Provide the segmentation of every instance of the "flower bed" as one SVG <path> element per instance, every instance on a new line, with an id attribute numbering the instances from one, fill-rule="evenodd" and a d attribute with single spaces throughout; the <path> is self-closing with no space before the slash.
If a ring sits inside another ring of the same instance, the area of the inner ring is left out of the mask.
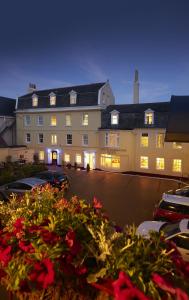
<path id="1" fill-rule="evenodd" d="M 150 240 L 144 239 L 136 235 L 134 227 L 126 227 L 123 231 L 109 220 L 102 207 L 101 203 L 96 199 L 90 204 L 83 200 L 73 197 L 68 202 L 64 197 L 63 191 L 55 190 L 48 185 L 27 194 L 21 199 L 12 198 L 9 203 L 2 204 L 0 208 L 1 225 L 0 248 L 0 271 L 1 283 L 19 299 L 31 300 L 46 299 L 62 299 L 69 300 L 80 299 L 84 300 L 97 299 L 114 299 L 118 300 L 133 299 L 188 299 L 189 287 L 189 265 L 183 261 L 173 244 L 165 242 L 164 237 L 158 234 L 152 234 Z"/>

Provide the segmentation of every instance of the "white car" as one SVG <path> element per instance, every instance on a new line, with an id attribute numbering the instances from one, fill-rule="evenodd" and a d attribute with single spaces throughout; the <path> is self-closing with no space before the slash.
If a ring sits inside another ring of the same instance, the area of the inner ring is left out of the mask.
<path id="1" fill-rule="evenodd" d="M 164 234 L 166 240 L 170 240 L 174 242 L 182 256 L 185 261 L 189 261 L 189 219 L 182 219 L 181 221 L 172 223 L 156 221 L 146 221 L 140 224 L 138 228 L 137 229 L 136 233 L 145 237 L 148 238 L 150 237 L 150 232 L 153 231 L 160 232 L 161 230 Z"/>

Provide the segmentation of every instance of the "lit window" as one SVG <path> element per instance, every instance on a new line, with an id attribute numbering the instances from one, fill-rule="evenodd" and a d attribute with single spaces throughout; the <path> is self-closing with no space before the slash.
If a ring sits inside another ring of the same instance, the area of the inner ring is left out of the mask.
<path id="1" fill-rule="evenodd" d="M 140 159 L 140 168 L 147 169 L 148 169 L 148 157 L 146 156 L 141 156 Z"/>
<path id="2" fill-rule="evenodd" d="M 31 119 L 30 115 L 25 115 L 24 118 L 24 122 L 25 126 L 27 126 L 31 125 Z"/>
<path id="3" fill-rule="evenodd" d="M 57 121 L 56 116 L 51 116 L 51 126 L 56 126 L 57 125 Z"/>
<path id="4" fill-rule="evenodd" d="M 57 145 L 57 135 L 53 134 L 51 136 L 51 144 L 53 145 Z"/>
<path id="5" fill-rule="evenodd" d="M 44 116 L 41 115 L 37 116 L 37 125 L 41 126 L 42 124 L 43 126 L 43 117 Z"/>
<path id="6" fill-rule="evenodd" d="M 120 167 L 120 157 L 118 156 L 114 156 L 106 154 L 102 154 L 101 157 L 101 165 L 102 167 L 111 169 L 111 168 L 115 169 L 119 169 Z"/>
<path id="7" fill-rule="evenodd" d="M 67 113 L 66 118 L 66 126 L 71 126 L 71 115 L 68 115 Z"/>
<path id="8" fill-rule="evenodd" d="M 72 145 L 72 134 L 67 134 L 67 145 Z"/>
<path id="9" fill-rule="evenodd" d="M 65 162 L 70 162 L 70 155 L 69 154 L 65 154 L 64 157 Z"/>
<path id="10" fill-rule="evenodd" d="M 38 106 L 38 96 L 35 94 L 33 94 L 32 99 L 32 106 L 34 107 Z"/>
<path id="11" fill-rule="evenodd" d="M 159 148 L 163 148 L 164 144 L 164 134 L 162 133 L 158 133 L 156 137 L 156 147 Z"/>
<path id="12" fill-rule="evenodd" d="M 30 133 L 26 133 L 26 143 L 30 143 L 31 141 L 31 134 Z"/>
<path id="13" fill-rule="evenodd" d="M 43 143 L 43 133 L 39 133 L 38 138 L 38 143 L 41 143 L 39 144 Z"/>
<path id="14" fill-rule="evenodd" d="M 141 139 L 140 143 L 141 147 L 148 147 L 148 141 L 149 137 L 148 139 L 148 133 L 142 133 L 141 138 Z"/>
<path id="15" fill-rule="evenodd" d="M 70 94 L 70 104 L 72 105 L 76 104 L 77 94 L 76 92 L 72 90 L 69 94 Z"/>
<path id="16" fill-rule="evenodd" d="M 76 154 L 76 163 L 81 164 L 82 160 L 81 159 L 81 155 L 80 154 Z"/>
<path id="17" fill-rule="evenodd" d="M 164 170 L 164 158 L 156 158 L 156 169 L 159 170 Z"/>
<path id="18" fill-rule="evenodd" d="M 154 113 L 151 109 L 147 109 L 149 110 L 145 111 L 145 123 L 146 125 L 150 125 L 154 124 Z"/>
<path id="19" fill-rule="evenodd" d="M 82 124 L 83 126 L 87 126 L 88 124 L 88 115 L 86 112 L 84 115 L 83 113 Z"/>
<path id="20" fill-rule="evenodd" d="M 56 105 L 56 95 L 53 93 L 51 93 L 50 96 L 50 104 L 51 106 Z"/>
<path id="21" fill-rule="evenodd" d="M 182 160 L 180 159 L 173 159 L 173 172 L 181 172 L 182 170 Z"/>
<path id="22" fill-rule="evenodd" d="M 119 121 L 119 112 L 115 111 L 111 112 L 111 124 L 114 125 L 118 125 Z"/>
<path id="23" fill-rule="evenodd" d="M 82 136 L 83 140 L 83 145 L 86 146 L 88 145 L 88 134 L 83 134 L 83 138 Z"/>
<path id="24" fill-rule="evenodd" d="M 119 133 L 105 133 L 105 146 L 110 147 L 119 147 Z"/>
<path id="25" fill-rule="evenodd" d="M 39 151 L 39 159 L 40 161 L 44 161 L 44 151 Z"/>
<path id="26" fill-rule="evenodd" d="M 181 143 L 173 142 L 173 148 L 176 149 L 182 149 L 182 144 Z"/>

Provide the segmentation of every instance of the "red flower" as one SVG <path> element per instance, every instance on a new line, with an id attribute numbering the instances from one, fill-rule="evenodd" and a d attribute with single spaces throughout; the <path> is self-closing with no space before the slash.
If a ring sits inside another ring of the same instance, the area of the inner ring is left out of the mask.
<path id="1" fill-rule="evenodd" d="M 30 242 L 26 241 L 19 241 L 19 245 L 20 249 L 24 251 L 25 252 L 31 253 L 35 252 L 35 250 L 31 244 Z"/>
<path id="2" fill-rule="evenodd" d="M 33 233 L 40 230 L 41 228 L 41 227 L 37 225 L 33 225 L 28 228 L 29 233 Z"/>
<path id="3" fill-rule="evenodd" d="M 123 289 L 133 288 L 134 287 L 130 279 L 124 272 L 120 271 L 119 276 L 117 280 L 113 282 L 114 292 L 115 296 L 118 297 L 120 293 Z"/>
<path id="4" fill-rule="evenodd" d="M 88 269 L 84 266 L 79 266 L 81 267 L 76 268 L 76 274 L 81 275 L 82 275 L 86 274 L 87 270 Z"/>
<path id="5" fill-rule="evenodd" d="M 2 277 L 3 278 L 6 274 L 4 270 L 2 269 L 0 269 L 0 281 Z"/>
<path id="6" fill-rule="evenodd" d="M 57 243 L 60 239 L 60 238 L 56 233 L 48 231 L 49 230 L 43 229 L 42 229 L 40 233 L 42 238 L 45 243 L 53 245 Z"/>
<path id="7" fill-rule="evenodd" d="M 69 248 L 73 247 L 75 240 L 75 232 L 72 230 L 70 230 L 66 235 L 65 239 L 66 243 Z"/>
<path id="8" fill-rule="evenodd" d="M 127 288 L 129 289 L 125 289 L 121 290 L 117 296 L 115 296 L 115 300 L 150 300 L 150 298 L 144 295 L 145 294 L 138 289 L 136 288 Z"/>
<path id="9" fill-rule="evenodd" d="M 179 300 L 189 300 L 189 298 L 187 294 L 183 291 L 181 289 L 177 288 L 176 291 L 176 299 Z"/>
<path id="10" fill-rule="evenodd" d="M 91 283 L 91 285 L 100 290 L 104 292 L 109 295 L 114 296 L 113 285 L 112 286 L 113 282 L 111 279 L 108 279 L 103 282 L 101 283 Z"/>
<path id="11" fill-rule="evenodd" d="M 17 219 L 13 225 L 13 226 L 17 232 L 23 230 L 24 225 L 23 224 L 25 220 L 25 218 L 21 217 Z"/>
<path id="12" fill-rule="evenodd" d="M 54 266 L 52 262 L 49 258 L 45 258 L 40 262 L 35 263 L 34 265 L 34 269 L 30 272 L 29 277 L 32 282 L 36 282 L 37 286 L 41 288 L 45 289 L 50 285 L 54 283 L 55 272 L 54 271 Z"/>
<path id="13" fill-rule="evenodd" d="M 2 265 L 2 266 L 6 267 L 8 263 L 11 259 L 11 255 L 10 254 L 11 250 L 11 246 L 6 247 L 8 248 L 2 249 L 0 251 L 0 261 Z"/>
<path id="14" fill-rule="evenodd" d="M 95 196 L 93 199 L 93 207 L 97 209 L 98 209 L 102 208 L 102 204 L 101 203 Z"/>
<path id="15" fill-rule="evenodd" d="M 161 288 L 163 290 L 172 294 L 175 294 L 175 289 L 168 280 L 164 277 L 159 275 L 160 274 L 154 273 L 153 272 L 152 277 L 153 282 L 157 284 L 159 288 Z"/>

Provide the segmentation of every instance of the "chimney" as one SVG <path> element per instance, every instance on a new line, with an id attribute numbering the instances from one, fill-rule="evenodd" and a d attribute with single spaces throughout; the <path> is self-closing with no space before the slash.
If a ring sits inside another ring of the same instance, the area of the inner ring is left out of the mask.
<path id="1" fill-rule="evenodd" d="M 135 70 L 134 84 L 133 89 L 133 103 L 135 104 L 139 104 L 139 79 L 138 70 Z"/>
<path id="2" fill-rule="evenodd" d="M 36 91 L 36 84 L 29 83 L 28 89 L 28 93 L 34 93 L 32 92 Z"/>

